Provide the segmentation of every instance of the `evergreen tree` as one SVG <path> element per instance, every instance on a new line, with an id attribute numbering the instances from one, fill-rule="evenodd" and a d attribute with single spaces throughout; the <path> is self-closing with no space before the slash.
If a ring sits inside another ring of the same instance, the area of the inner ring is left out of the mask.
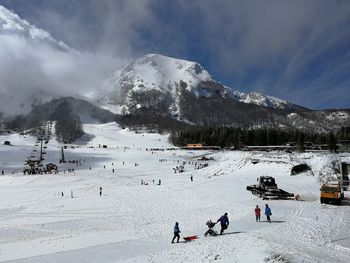
<path id="1" fill-rule="evenodd" d="M 297 141 L 297 147 L 299 152 L 304 152 L 305 150 L 305 139 L 304 139 L 305 137 L 303 133 L 302 132 L 298 132 Z"/>
<path id="2" fill-rule="evenodd" d="M 336 152 L 337 148 L 337 141 L 335 135 L 334 136 L 333 132 L 330 132 L 328 135 L 328 146 L 330 151 L 332 152 Z"/>

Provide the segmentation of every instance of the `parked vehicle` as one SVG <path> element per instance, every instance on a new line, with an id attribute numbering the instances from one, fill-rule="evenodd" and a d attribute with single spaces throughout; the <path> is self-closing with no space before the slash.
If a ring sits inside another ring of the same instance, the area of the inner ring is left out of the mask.
<path id="1" fill-rule="evenodd" d="M 270 176 L 262 176 L 257 179 L 258 183 L 257 185 L 253 185 L 247 186 L 247 190 L 252 192 L 252 194 L 253 194 L 264 199 L 286 199 L 294 197 L 294 193 L 290 193 L 278 188 L 274 178 Z"/>
<path id="2" fill-rule="evenodd" d="M 334 181 L 323 184 L 322 185 L 320 191 L 320 202 L 323 203 L 328 203 L 332 204 L 339 205 L 344 197 L 344 193 L 343 189 L 342 182 L 341 180 L 337 181 Z"/>

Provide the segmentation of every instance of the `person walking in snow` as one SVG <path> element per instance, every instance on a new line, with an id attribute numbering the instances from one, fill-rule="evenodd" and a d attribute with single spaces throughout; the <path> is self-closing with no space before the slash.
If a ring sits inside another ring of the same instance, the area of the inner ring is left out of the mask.
<path id="1" fill-rule="evenodd" d="M 179 243 L 180 235 L 181 232 L 179 228 L 179 224 L 180 223 L 176 222 L 174 228 L 174 236 L 171 243 L 174 243 L 175 239 L 176 237 L 177 239 L 177 243 Z"/>
<path id="2" fill-rule="evenodd" d="M 260 209 L 258 205 L 257 204 L 255 210 L 256 222 L 260 221 L 258 222 L 260 222 L 261 209 Z"/>
<path id="3" fill-rule="evenodd" d="M 268 205 L 267 203 L 265 206 L 265 214 L 267 218 L 267 222 L 271 223 L 271 221 L 270 217 L 272 214 L 271 210 Z"/>
<path id="4" fill-rule="evenodd" d="M 99 195 L 102 196 L 102 187 L 100 187 L 99 190 Z"/>
<path id="5" fill-rule="evenodd" d="M 216 223 L 220 222 L 221 226 L 221 230 L 220 233 L 221 235 L 225 232 L 223 231 L 226 230 L 228 228 L 229 224 L 228 213 L 226 213 L 220 217 L 217 221 Z"/>

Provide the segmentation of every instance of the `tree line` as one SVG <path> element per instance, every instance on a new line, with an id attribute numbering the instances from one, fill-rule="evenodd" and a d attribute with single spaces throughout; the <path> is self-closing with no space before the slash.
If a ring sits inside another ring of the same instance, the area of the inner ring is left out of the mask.
<path id="1" fill-rule="evenodd" d="M 336 134 L 330 133 L 328 134 L 312 133 L 299 130 L 295 130 L 289 129 L 290 130 L 271 128 L 263 128 L 249 129 L 230 127 L 223 127 L 200 127 L 192 128 L 181 131 L 171 131 L 169 138 L 170 142 L 177 146 L 182 146 L 193 143 L 200 143 L 207 145 L 225 147 L 232 147 L 239 148 L 240 144 L 252 146 L 283 145 L 293 142 L 301 147 L 309 142 L 315 144 L 331 144 L 335 145 L 337 140 L 350 140 L 350 127 L 343 127 Z"/>

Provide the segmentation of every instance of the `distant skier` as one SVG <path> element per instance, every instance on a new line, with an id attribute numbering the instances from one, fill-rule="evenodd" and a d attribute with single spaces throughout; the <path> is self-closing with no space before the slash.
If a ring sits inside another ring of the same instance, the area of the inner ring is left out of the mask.
<path id="1" fill-rule="evenodd" d="M 270 217 L 272 214 L 271 210 L 268 205 L 267 203 L 265 206 L 265 214 L 267 218 L 267 222 L 271 223 L 271 221 Z"/>
<path id="2" fill-rule="evenodd" d="M 74 198 L 73 191 L 72 189 L 71 192 L 71 198 Z"/>
<path id="3" fill-rule="evenodd" d="M 217 223 L 220 222 L 221 224 L 221 229 L 220 233 L 221 235 L 225 232 L 223 231 L 226 230 L 228 228 L 229 224 L 228 213 L 225 213 L 224 215 L 220 217 L 217 221 Z"/>
<path id="4" fill-rule="evenodd" d="M 258 222 L 260 222 L 261 210 L 257 204 L 255 210 L 256 222 L 260 221 Z"/>
<path id="5" fill-rule="evenodd" d="M 100 187 L 99 190 L 99 195 L 102 196 L 102 187 Z"/>
<path id="6" fill-rule="evenodd" d="M 175 239 L 176 237 L 177 239 L 177 243 L 179 243 L 180 235 L 181 232 L 179 228 L 179 224 L 180 223 L 176 222 L 174 228 L 174 236 L 171 243 L 174 243 Z"/>
<path id="7" fill-rule="evenodd" d="M 191 175 L 190 177 L 191 183 L 193 180 L 193 175 Z"/>

